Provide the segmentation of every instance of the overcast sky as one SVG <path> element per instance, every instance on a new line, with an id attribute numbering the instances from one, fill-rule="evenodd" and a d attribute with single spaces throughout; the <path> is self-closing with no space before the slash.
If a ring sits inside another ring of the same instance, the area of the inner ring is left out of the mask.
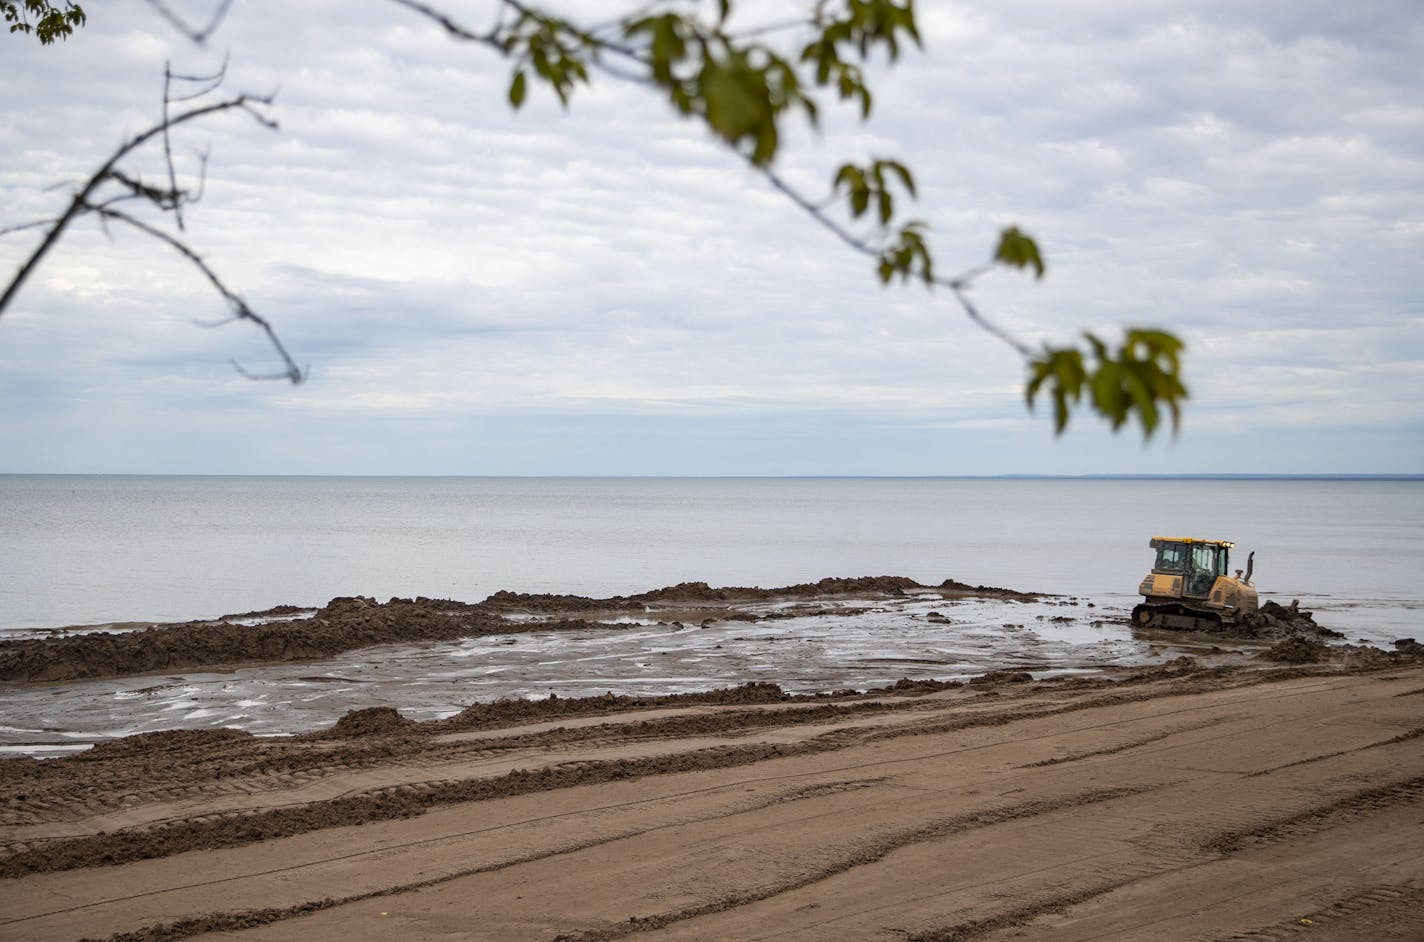
<path id="1" fill-rule="evenodd" d="M 303 386 L 242 379 L 228 360 L 258 372 L 278 366 L 250 325 L 198 326 L 223 316 L 222 301 L 173 252 L 135 233 L 78 225 L 0 319 L 0 472 L 447 474 L 923 474 L 1265 472 L 1424 472 L 1424 9 L 1417 2 L 1066 0 L 918 4 L 925 48 L 874 74 L 876 111 L 866 125 L 831 105 L 821 134 L 793 133 L 776 169 L 818 197 L 841 161 L 893 155 L 914 169 L 939 268 L 948 274 L 984 261 L 1001 226 L 1015 222 L 1040 239 L 1050 267 L 1042 282 L 1008 270 L 983 277 L 973 293 L 983 310 L 1033 345 L 1136 324 L 1166 327 L 1186 339 L 1189 400 L 1180 437 L 1109 434 L 1086 413 L 1056 440 L 1047 414 L 1024 409 L 1022 363 L 1012 349 L 971 325 L 946 293 L 878 285 L 870 261 L 849 252 L 701 131 L 640 87 L 599 78 L 564 111 L 539 87 L 517 114 L 504 101 L 510 67 L 484 48 L 449 42 L 436 27 L 385 0 L 239 1 L 208 49 L 194 48 L 139 1 L 87 4 L 91 23 L 63 45 L 0 35 L 0 228 L 58 213 L 73 185 L 158 112 L 164 62 L 197 73 L 229 59 L 228 90 L 276 94 L 274 134 L 235 114 L 187 129 L 174 142 L 181 170 L 209 151 L 205 198 L 188 214 L 189 241 L 276 329 L 311 376 Z M 0 237 L 0 276 L 6 281 L 40 236 L 30 230 Z M 474 27 L 489 22 L 488 4 L 446 4 Z M 786 16 L 788 3 L 750 4 L 748 22 Z M 594 20 L 620 6 L 583 1 L 569 7 Z M 156 179 L 162 166 L 155 151 L 135 165 Z"/>

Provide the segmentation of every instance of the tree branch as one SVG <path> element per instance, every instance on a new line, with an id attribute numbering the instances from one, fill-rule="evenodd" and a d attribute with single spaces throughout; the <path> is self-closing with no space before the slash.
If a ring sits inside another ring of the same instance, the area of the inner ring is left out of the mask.
<path id="1" fill-rule="evenodd" d="M 240 110 L 264 127 L 275 129 L 277 124 L 258 109 L 271 103 L 271 97 L 240 95 L 172 114 L 171 105 L 176 101 L 192 99 L 190 95 L 177 100 L 171 94 L 174 81 L 202 84 L 199 95 L 215 91 L 226 69 L 210 76 L 181 76 L 165 65 L 162 120 L 121 144 L 72 196 L 67 207 L 57 218 L 4 230 L 8 232 L 48 225 L 43 238 L 0 294 L 0 317 L 76 218 L 92 213 L 107 233 L 109 221 L 121 222 L 168 245 L 192 263 L 230 306 L 233 320 L 247 320 L 262 330 L 285 366 L 274 378 L 285 378 L 297 385 L 307 376 L 288 353 L 269 321 L 252 310 L 242 298 L 232 291 L 198 253 L 177 237 L 116 207 L 137 199 L 173 215 L 180 231 L 185 230 L 181 207 L 198 197 L 180 188 L 172 156 L 171 133 L 177 127 L 223 112 Z M 162 143 L 162 156 L 167 177 L 167 187 L 145 184 L 139 177 L 120 168 L 120 163 L 157 137 Z M 120 192 L 102 199 L 98 196 L 107 183 L 118 186 Z M 203 156 L 198 195 L 205 175 L 207 156 Z M 234 363 L 243 376 L 255 375 Z"/>
<path id="2" fill-rule="evenodd" d="M 822 207 L 812 202 L 792 187 L 781 177 L 769 168 L 758 166 L 749 160 L 749 164 L 757 171 L 776 189 L 819 224 L 855 251 L 870 257 L 880 257 L 881 249 L 872 243 L 852 234 L 824 211 Z M 970 300 L 966 293 L 973 280 L 990 270 L 992 266 L 982 265 L 968 270 L 954 278 L 931 276 L 924 280 L 928 283 L 949 289 L 969 317 L 977 326 L 1009 345 L 1026 358 L 1034 356 L 1034 350 L 1024 342 L 985 317 Z"/>
<path id="3" fill-rule="evenodd" d="M 261 125 L 275 129 L 277 124 L 256 110 L 254 105 L 269 105 L 272 99 L 256 96 L 240 95 L 233 98 L 192 109 L 141 132 L 119 146 L 74 195 L 65 211 L 57 218 L 41 242 L 19 269 L 0 296 L 0 317 L 4 314 L 22 286 L 57 242 L 70 223 L 90 207 L 91 197 L 102 184 L 111 179 L 119 179 L 113 175 L 117 164 L 142 145 L 172 128 L 206 116 L 233 110 L 243 110 Z"/>
<path id="4" fill-rule="evenodd" d="M 611 77 L 646 85 L 660 85 L 653 77 L 654 59 L 641 51 L 598 35 L 602 32 L 637 21 L 639 13 L 628 14 L 616 20 L 583 28 L 547 17 L 520 0 L 500 0 L 501 17 L 488 32 L 477 32 L 464 26 L 445 13 L 419 0 L 390 0 L 396 4 L 436 22 L 451 38 L 483 44 L 508 59 L 514 54 L 515 33 L 506 31 L 502 14 L 505 9 L 514 11 L 521 21 L 557 22 L 591 48 L 589 64 Z M 775 189 L 851 249 L 872 258 L 883 258 L 888 246 L 854 234 L 825 211 L 831 202 L 818 206 L 771 169 L 768 162 L 733 146 L 734 150 Z M 1026 343 L 987 318 L 966 295 L 972 281 L 993 266 L 977 266 L 952 279 L 930 275 L 927 266 L 922 280 L 950 290 L 972 323 L 1002 341 L 1026 358 L 1033 358 L 1034 352 Z M 810 25 L 822 25 L 824 12 L 819 4 L 814 17 L 772 23 L 733 35 L 722 33 L 720 24 L 703 35 L 700 26 L 695 38 L 706 51 L 709 41 L 716 40 L 729 48 L 733 41 Z M 613 67 L 598 57 L 597 52 L 608 52 L 647 70 L 648 74 L 633 75 Z M 650 3 L 643 11 L 649 16 L 658 6 Z"/>
<path id="5" fill-rule="evenodd" d="M 204 45 L 209 37 L 218 29 L 231 7 L 232 0 L 220 0 L 206 26 L 199 28 L 191 25 L 161 0 L 146 0 L 175 30 L 197 45 Z"/>
<path id="6" fill-rule="evenodd" d="M 285 365 L 284 371 L 264 378 L 285 378 L 299 385 L 306 377 L 306 372 L 296 364 L 275 332 L 269 321 L 252 310 L 242 298 L 230 290 L 200 255 L 185 243 L 166 232 L 128 214 L 105 206 L 90 206 L 89 209 L 103 218 L 122 222 L 166 244 L 189 260 L 206 278 L 213 287 L 231 306 L 234 320 L 245 320 L 256 324 L 265 334 Z M 244 376 L 254 377 L 234 361 L 234 365 Z"/>
<path id="7" fill-rule="evenodd" d="M 447 15 L 417 0 L 390 0 L 395 4 L 406 8 L 433 21 L 442 27 L 449 36 L 454 39 L 487 45 L 503 54 L 506 50 L 495 40 L 502 28 L 502 23 L 498 22 L 489 32 L 479 33 L 462 26 Z M 515 6 L 511 3 L 503 2 L 501 8 Z"/>

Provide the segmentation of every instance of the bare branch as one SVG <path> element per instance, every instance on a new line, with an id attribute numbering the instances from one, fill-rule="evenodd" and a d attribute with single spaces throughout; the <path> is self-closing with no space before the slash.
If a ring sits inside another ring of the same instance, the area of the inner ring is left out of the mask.
<path id="1" fill-rule="evenodd" d="M 304 381 L 309 372 L 309 368 L 305 371 L 297 371 L 298 378 L 292 379 L 291 371 L 284 371 L 265 373 L 258 373 L 247 370 L 235 359 L 229 357 L 229 362 L 238 373 L 245 378 L 258 381 L 266 381 L 290 379 L 296 384 Z M 274 333 L 268 328 L 269 337 L 276 343 L 276 338 Z"/>
<path id="2" fill-rule="evenodd" d="M 433 21 L 442 27 L 451 38 L 471 42 L 487 45 L 503 53 L 503 49 L 497 41 L 497 37 L 503 25 L 499 22 L 487 32 L 479 33 L 462 26 L 447 15 L 417 0 L 390 0 L 395 4 L 404 7 Z M 514 4 L 506 3 L 502 6 L 514 6 Z"/>
<path id="3" fill-rule="evenodd" d="M 41 242 L 21 266 L 0 295 L 0 317 L 2 317 L 19 290 L 53 247 L 73 220 L 94 207 L 90 200 L 102 183 L 112 179 L 118 163 L 144 144 L 178 126 L 211 115 L 234 110 L 243 111 L 264 127 L 276 128 L 276 123 L 258 111 L 256 106 L 271 104 L 270 97 L 239 95 L 232 98 L 190 109 L 149 128 L 120 145 L 72 197 L 69 205 L 53 224 Z"/>
<path id="4" fill-rule="evenodd" d="M 768 35 L 802 27 L 817 25 L 814 18 L 804 17 L 797 19 L 790 19 L 735 31 L 728 33 L 731 38 L 738 39 L 745 39 Z"/>
<path id="5" fill-rule="evenodd" d="M 171 146 L 171 126 L 169 122 L 170 106 L 175 103 L 197 99 L 217 89 L 225 79 L 228 61 L 225 56 L 222 66 L 214 73 L 207 75 L 188 75 L 173 73 L 170 62 L 165 61 L 162 114 L 164 129 L 162 137 L 165 163 L 169 180 L 169 188 L 173 198 L 171 207 L 179 230 L 186 231 L 182 208 L 185 194 L 178 188 Z M 197 86 L 192 92 L 174 97 L 172 87 L 176 81 Z M 202 171 L 205 177 L 206 167 L 206 154 L 202 159 Z M 195 196 L 186 201 L 195 201 L 199 197 Z M 201 177 L 199 193 L 201 196 Z"/>
<path id="6" fill-rule="evenodd" d="M 205 193 L 206 181 L 206 176 L 209 154 L 209 150 L 205 149 L 197 154 L 199 163 L 197 188 L 188 198 L 188 203 L 195 203 L 200 201 Z"/>
<path id="7" fill-rule="evenodd" d="M 41 227 L 51 224 L 53 219 L 46 219 L 0 228 L 0 237 L 13 233 Z"/>
<path id="8" fill-rule="evenodd" d="M 146 0 L 149 4 L 175 29 L 196 45 L 204 45 L 208 39 L 218 28 L 230 9 L 233 0 L 220 0 L 207 24 L 201 28 L 191 25 L 161 0 Z"/>
<path id="9" fill-rule="evenodd" d="M 390 0 L 396 4 L 435 22 L 453 39 L 485 45 L 508 58 L 509 52 L 501 42 L 500 37 L 505 28 L 503 17 L 504 10 L 509 9 L 531 19 L 540 19 L 540 15 L 520 0 L 502 0 L 495 25 L 485 32 L 478 32 L 462 25 L 450 16 L 419 0 Z M 602 24 L 596 27 L 578 30 L 576 35 L 588 45 L 594 61 L 598 62 L 598 52 L 613 53 L 647 67 L 650 61 L 634 49 L 596 34 L 611 24 Z M 643 77 L 615 71 L 605 63 L 599 62 L 600 67 L 609 74 L 627 80 L 648 84 Z M 611 25 L 617 25 L 622 22 L 621 18 Z M 649 4 L 650 9 L 657 4 Z"/>
<path id="10" fill-rule="evenodd" d="M 162 209 L 177 211 L 182 201 L 183 191 L 175 189 L 162 189 L 145 184 L 140 180 L 130 177 L 116 168 L 108 176 L 129 190 L 129 197 L 146 199 Z"/>
<path id="11" fill-rule="evenodd" d="M 163 131 L 162 138 L 164 157 L 170 185 L 170 192 L 177 194 L 176 174 L 172 157 L 169 111 L 172 101 L 171 88 L 174 78 L 171 68 L 171 62 L 166 60 L 164 72 L 164 84 L 162 100 L 162 117 Z M 186 230 L 181 210 L 181 206 L 175 198 L 174 205 L 175 220 L 180 231 Z"/>
<path id="12" fill-rule="evenodd" d="M 788 198 L 818 223 L 855 251 L 870 257 L 879 257 L 881 249 L 867 240 L 854 235 L 825 213 L 822 207 L 812 202 L 792 187 L 781 177 L 769 168 L 757 166 L 748 159 L 749 165 L 762 174 L 772 186 Z M 952 279 L 934 277 L 927 279 L 929 283 L 949 289 L 975 324 L 1006 343 L 1025 357 L 1033 356 L 1034 351 L 1027 344 L 986 318 L 969 299 L 966 293 L 972 281 L 993 268 L 988 265 L 981 265 L 971 269 Z"/>
<path id="13" fill-rule="evenodd" d="M 231 291 L 200 255 L 185 243 L 160 229 L 126 213 L 101 206 L 89 207 L 103 218 L 122 222 L 168 245 L 189 260 L 207 279 L 214 288 L 230 305 L 235 319 L 253 322 L 261 328 L 285 365 L 285 370 L 271 378 L 286 378 L 296 385 L 304 381 L 305 373 L 294 361 L 267 320 L 252 310 L 242 298 Z M 238 367 L 244 375 L 252 375 Z"/>
<path id="14" fill-rule="evenodd" d="M 1026 358 L 1031 358 L 1036 354 L 1027 344 L 987 319 L 971 302 L 965 292 L 967 284 L 962 276 L 960 278 L 948 281 L 935 280 L 937 284 L 949 287 L 971 320 L 981 328 L 1009 345 Z"/>
<path id="15" fill-rule="evenodd" d="M 812 202 L 793 188 L 781 177 L 769 168 L 759 167 L 748 158 L 746 163 L 762 175 L 769 183 L 820 224 L 831 232 L 852 249 L 867 255 L 879 255 L 878 251 L 868 243 L 854 235 L 826 214 L 822 207 Z"/>
<path id="16" fill-rule="evenodd" d="M 203 75 L 190 75 L 173 72 L 171 76 L 174 80 L 197 84 L 205 84 L 209 86 L 206 90 L 195 94 L 205 94 L 217 88 L 225 79 L 225 74 L 230 58 L 225 54 L 223 63 L 215 72 Z"/>

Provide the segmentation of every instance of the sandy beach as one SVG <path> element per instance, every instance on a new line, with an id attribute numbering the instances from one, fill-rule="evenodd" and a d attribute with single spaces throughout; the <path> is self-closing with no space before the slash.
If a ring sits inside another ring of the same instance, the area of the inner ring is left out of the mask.
<path id="1" fill-rule="evenodd" d="M 4 760 L 0 930 L 6 939 L 556 939 L 585 942 L 616 939 L 1211 940 L 1245 939 L 1420 940 L 1424 925 L 1424 666 L 1209 668 L 1184 658 L 1127 676 L 1033 681 L 1011 672 L 964 684 L 908 683 L 873 694 L 790 698 L 769 684 L 676 698 L 517 701 L 478 706 L 443 721 L 415 724 L 384 708 L 352 714 L 322 733 L 276 739 L 220 730 L 160 733 L 116 741 L 64 760 Z"/>

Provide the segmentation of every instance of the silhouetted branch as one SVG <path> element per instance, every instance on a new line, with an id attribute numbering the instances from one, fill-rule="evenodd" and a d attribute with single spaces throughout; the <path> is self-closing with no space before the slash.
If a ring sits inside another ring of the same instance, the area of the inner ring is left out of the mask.
<path id="1" fill-rule="evenodd" d="M 461 25 L 449 16 L 432 7 L 417 0 L 390 0 L 394 3 L 433 21 L 443 28 L 450 38 L 487 45 L 504 54 L 504 48 L 497 41 L 497 37 L 503 29 L 502 18 L 488 32 L 477 32 Z M 500 11 L 501 15 L 506 6 L 514 8 L 513 4 L 501 4 Z"/>
<path id="2" fill-rule="evenodd" d="M 204 45 L 206 41 L 219 27 L 231 7 L 232 0 L 220 0 L 207 24 L 201 27 L 194 26 L 182 18 L 161 0 L 146 0 L 149 4 L 178 32 L 197 45 Z"/>
<path id="3" fill-rule="evenodd" d="M 95 206 L 90 209 L 104 219 L 122 222 L 168 245 L 197 267 L 213 287 L 229 304 L 233 312 L 231 320 L 244 320 L 256 324 L 265 334 L 285 364 L 284 372 L 260 377 L 255 376 L 234 363 L 241 373 L 252 378 L 285 378 L 298 385 L 305 379 L 305 373 L 293 360 L 268 321 L 249 307 L 246 302 L 226 285 L 199 254 L 185 243 L 170 234 L 126 213 L 110 208 Z"/>
<path id="4" fill-rule="evenodd" d="M 13 233 L 46 226 L 51 224 L 53 220 L 49 219 L 43 219 L 11 226 L 0 228 L 0 237 Z"/>
<path id="5" fill-rule="evenodd" d="M 200 119 L 230 111 L 242 112 L 265 128 L 276 129 L 276 123 L 259 109 L 271 104 L 271 97 L 240 95 L 173 113 L 174 102 L 192 100 L 192 96 L 172 97 L 173 82 L 199 83 L 204 95 L 217 89 L 225 70 L 208 76 L 183 76 L 165 67 L 162 121 L 123 142 L 75 192 L 64 211 L 54 219 L 20 225 L 0 231 L 0 235 L 48 226 L 43 238 L 0 293 L 0 317 L 4 314 L 18 293 L 76 219 L 91 214 L 110 237 L 109 222 L 120 222 L 166 244 L 192 263 L 232 309 L 232 320 L 250 321 L 263 331 L 285 366 L 275 377 L 301 383 L 306 375 L 289 354 L 269 322 L 227 286 L 195 250 L 179 238 L 119 208 L 126 203 L 141 202 L 173 215 L 180 232 L 184 230 L 182 207 L 201 196 L 206 170 L 206 153 L 200 156 L 199 186 L 195 193 L 180 187 L 172 156 L 171 131 Z M 161 140 L 167 185 L 146 184 L 138 174 L 122 168 L 120 164 L 156 137 Z M 239 366 L 242 375 L 255 376 Z"/>
<path id="6" fill-rule="evenodd" d="M 513 64 L 507 98 L 516 109 L 524 103 L 531 78 L 548 86 L 565 106 L 578 85 L 590 83 L 590 70 L 664 93 L 675 112 L 698 120 L 794 204 L 851 249 L 874 259 L 881 283 L 914 279 L 950 290 L 972 323 L 1022 354 L 1031 374 L 1025 388 L 1030 408 L 1041 390 L 1054 398 L 1057 431 L 1064 430 L 1071 407 L 1091 392 L 1091 407 L 1118 429 L 1136 410 L 1147 438 L 1159 423 L 1158 402 L 1170 408 L 1175 426 L 1186 390 L 1180 379 L 1181 340 L 1168 331 L 1130 327 L 1116 351 L 1090 332 L 1087 348 L 1044 346 L 1040 352 L 984 316 L 967 294 L 975 280 L 997 264 L 1030 271 L 1041 278 L 1047 268 L 1036 242 L 1013 225 L 1003 229 L 989 265 L 976 266 L 951 279 L 938 276 L 919 220 L 891 226 L 896 219 L 892 188 L 916 196 L 911 170 L 896 160 L 877 158 L 862 167 L 848 162 L 837 169 L 827 202 L 811 201 L 770 169 L 779 147 L 783 119 L 797 112 L 817 126 L 822 96 L 858 103 L 862 118 L 869 116 L 873 100 L 861 68 L 881 52 L 893 63 L 904 45 L 921 46 L 912 0 L 857 0 L 844 7 L 816 0 L 811 17 L 782 20 L 734 31 L 728 28 L 735 0 L 718 0 L 719 15 L 710 23 L 677 8 L 688 4 L 653 0 L 616 18 L 585 27 L 520 0 L 497 0 L 490 29 L 473 30 L 423 0 L 390 1 L 437 24 L 449 38 L 485 46 Z M 197 266 L 233 308 L 233 319 L 251 320 L 265 331 L 287 367 L 278 376 L 300 383 L 304 377 L 265 320 L 251 311 L 183 241 L 115 207 L 139 199 L 174 215 L 180 233 L 185 229 L 181 206 L 201 196 L 202 175 L 197 196 L 179 189 L 169 133 L 178 124 L 223 110 L 241 109 L 269 128 L 276 125 L 252 106 L 271 100 L 240 97 L 171 117 L 170 106 L 216 90 L 226 67 L 212 76 L 181 76 L 166 67 L 162 122 L 121 146 L 72 199 L 0 297 L 0 315 L 73 219 L 94 212 L 107 233 L 109 221 L 122 221 L 168 243 Z M 155 135 L 162 134 L 167 189 L 118 170 L 118 162 Z M 228 13 L 232 0 L 219 0 L 206 27 L 192 27 L 161 0 L 146 1 L 194 43 L 204 43 Z M 807 45 L 781 51 L 754 38 L 806 26 L 813 30 Z M 859 220 L 869 212 L 872 225 L 860 236 L 841 219 Z M 97 203 L 93 196 L 110 181 L 124 192 Z M 177 81 L 200 86 L 180 97 L 172 89 Z M 843 193 L 846 214 L 829 212 Z M 34 227 L 29 224 L 0 231 L 0 235 Z M 243 376 L 256 376 L 234 363 Z"/>
<path id="7" fill-rule="evenodd" d="M 827 214 L 822 206 L 813 203 L 769 168 L 753 165 L 753 169 L 761 173 L 771 185 L 818 223 L 855 251 L 870 257 L 879 258 L 884 248 L 871 241 L 854 235 Z M 1035 354 L 1027 344 L 986 318 L 969 299 L 966 292 L 976 278 L 993 268 L 989 265 L 980 265 L 952 278 L 932 276 L 923 279 L 928 283 L 949 289 L 963 308 L 967 316 L 979 327 L 1012 347 L 1026 358 Z"/>
<path id="8" fill-rule="evenodd" d="M 587 27 L 577 27 L 566 21 L 557 21 L 566 36 L 583 44 L 587 52 L 587 65 L 608 76 L 645 85 L 658 85 L 653 78 L 654 59 L 641 49 L 610 39 L 605 33 L 634 21 L 642 14 L 634 13 Z M 803 194 L 772 170 L 768 162 L 734 148 L 771 186 L 851 249 L 874 259 L 883 260 L 893 248 L 887 241 L 889 232 L 883 224 L 876 230 L 876 237 L 857 236 L 826 211 L 837 203 L 834 195 L 819 204 Z M 515 29 L 505 24 L 504 12 L 513 10 L 519 23 L 527 21 L 552 22 L 521 0 L 500 0 L 495 25 L 485 33 L 470 29 L 439 9 L 418 0 L 390 0 L 394 3 L 437 23 L 452 39 L 485 45 L 506 58 L 516 57 Z M 976 266 L 951 279 L 931 274 L 927 253 L 924 270 L 917 276 L 927 284 L 949 289 L 973 324 L 1007 344 L 1028 360 L 1037 354 L 1028 344 L 984 316 L 966 294 L 973 280 L 994 266 Z M 815 17 L 780 21 L 737 32 L 736 40 L 807 26 L 818 26 L 821 13 L 819 5 Z M 645 71 L 635 74 L 609 64 L 599 53 L 608 53 Z M 643 8 L 648 15 L 654 12 L 659 5 L 654 3 Z M 720 32 L 714 35 L 735 38 Z"/>
<path id="9" fill-rule="evenodd" d="M 172 71 L 170 62 L 165 61 L 162 120 L 164 129 L 162 134 L 164 157 L 171 193 L 178 194 L 178 188 L 171 146 L 170 107 L 175 103 L 197 99 L 219 88 L 225 78 L 227 63 L 226 57 L 218 72 L 204 76 L 192 76 L 177 74 Z M 185 227 L 182 211 L 183 200 L 175 197 L 172 206 L 178 228 L 183 231 Z M 173 97 L 172 88 L 174 81 L 196 85 L 196 89 L 184 95 Z M 196 201 L 201 194 L 201 183 L 198 197 L 194 196 L 191 201 Z M 205 175 L 206 161 L 205 155 L 202 162 Z"/>

